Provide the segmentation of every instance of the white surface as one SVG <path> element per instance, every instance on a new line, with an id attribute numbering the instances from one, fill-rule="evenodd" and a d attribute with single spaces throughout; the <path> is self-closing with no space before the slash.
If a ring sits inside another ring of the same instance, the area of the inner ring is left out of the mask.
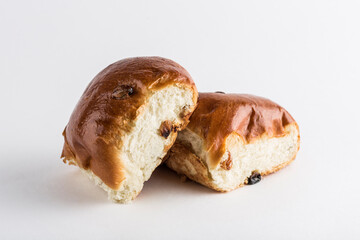
<path id="1" fill-rule="evenodd" d="M 1 83 L 0 154 L 0 239 L 248 239 L 360 239 L 360 189 L 359 184 L 360 152 L 359 96 L 360 64 L 359 1 L 268 1 L 148 1 L 67 1 L 0 1 L 0 79 Z M 142 194 L 130 205 L 118 205 L 108 201 L 105 192 L 94 186 L 75 168 L 64 165 L 59 158 L 63 141 L 61 134 L 77 101 L 90 80 L 108 64 L 126 56 L 157 55 L 170 58 L 182 64 L 192 75 L 201 91 L 247 92 L 267 97 L 285 106 L 299 123 L 302 137 L 301 149 L 295 162 L 285 169 L 266 178 L 257 185 L 244 187 L 228 194 L 218 194 L 191 182 L 181 183 L 176 175 L 164 168 L 158 169 L 146 184 Z"/>

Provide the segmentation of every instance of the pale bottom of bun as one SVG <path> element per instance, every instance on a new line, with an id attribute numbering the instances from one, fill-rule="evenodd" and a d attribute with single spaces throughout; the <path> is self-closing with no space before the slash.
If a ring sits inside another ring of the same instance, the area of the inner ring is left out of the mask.
<path id="1" fill-rule="evenodd" d="M 210 168 L 207 162 L 207 152 L 203 150 L 203 143 L 201 138 L 196 134 L 187 129 L 180 133 L 176 142 L 170 150 L 167 156 L 166 165 L 174 171 L 191 179 L 203 185 L 218 191 L 225 192 L 233 190 L 246 184 L 250 184 L 252 179 L 249 177 L 259 174 L 263 176 L 274 172 L 282 168 L 294 160 L 299 148 L 300 139 L 297 125 L 294 123 L 285 127 L 285 135 L 281 137 L 270 137 L 265 134 L 258 139 L 252 142 L 247 144 L 236 134 L 231 134 L 226 141 L 226 152 L 222 157 L 220 163 L 214 168 Z"/>
<path id="2" fill-rule="evenodd" d="M 156 91 L 148 98 L 146 103 L 137 111 L 141 112 L 137 118 L 132 124 L 132 130 L 126 136 L 122 136 L 123 142 L 119 152 L 119 161 L 121 160 L 124 167 L 125 178 L 118 189 L 113 189 L 108 186 L 97 176 L 89 169 L 81 169 L 86 175 L 107 192 L 110 199 L 116 202 L 127 203 L 134 199 L 140 192 L 143 188 L 144 182 L 148 180 L 157 166 L 161 164 L 163 158 L 176 139 L 178 130 L 184 125 L 187 120 L 188 116 L 186 116 L 195 106 L 193 95 L 196 94 L 190 89 L 185 88 L 181 86 L 172 85 L 163 89 Z"/>

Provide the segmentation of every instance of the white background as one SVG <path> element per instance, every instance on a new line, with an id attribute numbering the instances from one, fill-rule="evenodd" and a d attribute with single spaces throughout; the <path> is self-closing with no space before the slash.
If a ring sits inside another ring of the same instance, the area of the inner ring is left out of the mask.
<path id="1" fill-rule="evenodd" d="M 0 239 L 272 239 L 360 239 L 360 189 L 359 184 L 360 152 L 360 96 L 360 1 L 317 0 L 305 1 L 284 0 L 280 1 L 66 1 L 15 1 L 0 2 Z M 257 94 L 272 99 L 286 108 L 298 122 L 301 130 L 301 149 L 296 160 L 287 168 L 263 179 L 259 184 L 242 188 L 227 194 L 216 193 L 192 182 L 181 183 L 177 175 L 163 167 L 155 171 L 137 199 L 131 205 L 119 205 L 108 201 L 105 192 L 95 186 L 74 167 L 65 166 L 59 158 L 63 142 L 61 134 L 76 103 L 90 80 L 101 70 L 112 62 L 127 57 L 148 55 L 163 56 L 177 61 L 191 73 L 200 91 L 217 91 Z"/>

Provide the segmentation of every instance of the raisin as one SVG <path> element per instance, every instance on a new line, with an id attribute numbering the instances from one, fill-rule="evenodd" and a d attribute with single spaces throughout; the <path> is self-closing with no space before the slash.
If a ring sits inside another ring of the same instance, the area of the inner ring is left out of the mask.
<path id="1" fill-rule="evenodd" d="M 134 88 L 128 85 L 123 85 L 114 90 L 112 94 L 112 98 L 116 99 L 117 100 L 121 100 L 125 99 L 134 94 Z"/>
<path id="2" fill-rule="evenodd" d="M 163 121 L 161 125 L 159 131 L 161 136 L 165 138 L 166 139 L 170 134 L 173 129 L 172 122 L 170 121 Z"/>
<path id="3" fill-rule="evenodd" d="M 221 165 L 222 168 L 226 170 L 230 170 L 232 168 L 233 164 L 231 157 L 231 155 L 229 151 L 228 158 L 227 160 L 222 162 Z"/>
<path id="4" fill-rule="evenodd" d="M 249 176 L 247 180 L 247 185 L 252 185 L 257 183 L 261 181 L 261 174 L 257 171 L 253 171 L 251 175 L 250 174 L 250 178 Z"/>
<path id="5" fill-rule="evenodd" d="M 173 126 L 173 130 L 175 133 L 179 130 L 179 126 Z"/>

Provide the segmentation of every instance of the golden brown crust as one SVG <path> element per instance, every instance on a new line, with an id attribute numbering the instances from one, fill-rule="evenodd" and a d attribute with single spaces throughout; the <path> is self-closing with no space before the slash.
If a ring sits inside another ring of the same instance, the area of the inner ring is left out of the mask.
<path id="1" fill-rule="evenodd" d="M 228 171 L 229 170 L 232 168 L 233 164 L 232 157 L 231 159 L 231 154 L 229 151 L 228 156 L 228 158 L 224 161 L 220 163 L 221 167 L 222 168 Z"/>
<path id="2" fill-rule="evenodd" d="M 246 94 L 201 93 L 199 93 L 199 101 L 196 110 L 192 115 L 187 128 L 194 132 L 203 138 L 205 143 L 205 151 L 209 152 L 210 160 L 210 167 L 214 169 L 220 162 L 221 157 L 225 152 L 226 138 L 232 133 L 236 133 L 242 138 L 245 143 L 253 142 L 265 133 L 270 137 L 279 137 L 284 135 L 284 130 L 287 125 L 296 122 L 287 111 L 277 104 L 265 98 L 255 96 Z"/>
<path id="3" fill-rule="evenodd" d="M 168 59 L 157 57 L 140 57 L 125 59 L 112 64 L 99 73 L 90 83 L 83 94 L 72 114 L 63 134 L 65 141 L 62 156 L 63 160 L 71 159 L 75 159 L 80 168 L 90 169 L 94 174 L 101 178 L 104 183 L 113 189 L 117 189 L 124 178 L 123 165 L 118 155 L 118 151 L 122 145 L 122 136 L 130 132 L 133 126 L 133 122 L 142 111 L 141 107 L 152 92 L 174 84 L 188 89 L 194 92 L 194 103 L 197 99 L 197 91 L 194 83 L 188 72 L 178 64 Z M 189 115 L 184 117 L 184 124 L 180 127 L 184 128 L 187 125 Z"/>

